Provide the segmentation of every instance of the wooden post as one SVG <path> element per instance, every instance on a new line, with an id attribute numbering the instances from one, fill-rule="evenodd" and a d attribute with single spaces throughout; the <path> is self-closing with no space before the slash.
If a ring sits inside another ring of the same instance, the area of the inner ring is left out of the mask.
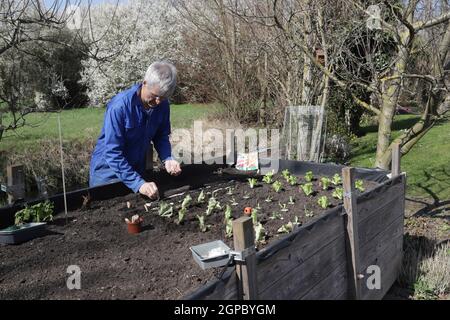
<path id="1" fill-rule="evenodd" d="M 149 171 L 153 171 L 153 145 L 151 142 L 150 144 L 146 154 L 146 170 Z"/>
<path id="2" fill-rule="evenodd" d="M 257 299 L 257 284 L 256 263 L 255 242 L 253 224 L 251 217 L 241 217 L 233 221 L 233 227 L 234 247 L 235 251 L 239 251 L 250 250 L 251 253 L 244 259 L 246 261 L 236 261 L 236 271 L 239 282 L 239 296 L 244 300 L 253 300 Z"/>
<path id="3" fill-rule="evenodd" d="M 24 169 L 23 165 L 7 165 L 7 187 L 13 191 L 8 192 L 8 203 L 11 204 L 16 200 L 25 198 L 25 178 Z"/>
<path id="4" fill-rule="evenodd" d="M 401 150 L 400 143 L 395 143 L 392 149 L 391 174 L 392 178 L 401 174 L 401 169 L 400 165 L 401 159 Z"/>
<path id="5" fill-rule="evenodd" d="M 344 206 L 346 213 L 345 225 L 346 231 L 347 255 L 349 275 L 349 284 L 350 298 L 358 300 L 361 298 L 361 283 L 360 266 L 359 243 L 358 220 L 358 216 L 355 193 L 354 180 L 354 168 L 346 167 L 342 169 L 344 193 Z"/>

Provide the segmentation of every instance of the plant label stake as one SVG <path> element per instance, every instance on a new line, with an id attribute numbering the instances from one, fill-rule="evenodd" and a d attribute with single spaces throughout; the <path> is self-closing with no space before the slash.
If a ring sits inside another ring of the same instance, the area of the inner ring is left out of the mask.
<path id="1" fill-rule="evenodd" d="M 62 178 L 63 186 L 64 206 L 65 210 L 66 224 L 68 223 L 67 202 L 66 192 L 65 181 L 64 165 L 63 158 L 63 147 L 62 138 L 61 123 L 60 116 L 58 113 L 58 126 L 59 132 L 60 146 L 61 164 Z"/>
<path id="2" fill-rule="evenodd" d="M 238 154 L 237 158 L 236 167 L 237 170 L 245 171 L 249 171 L 258 170 L 259 166 L 258 159 L 258 153 L 259 152 L 255 151 L 254 152 L 246 153 L 242 153 Z"/>

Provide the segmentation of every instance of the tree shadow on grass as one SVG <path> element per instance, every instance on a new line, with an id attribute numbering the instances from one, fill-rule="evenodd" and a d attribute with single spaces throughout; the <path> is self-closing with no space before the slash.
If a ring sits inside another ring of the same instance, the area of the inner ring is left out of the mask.
<path id="1" fill-rule="evenodd" d="M 395 131 L 407 129 L 411 128 L 412 126 L 420 120 L 420 116 L 416 116 L 418 117 L 411 117 L 399 119 L 394 119 L 392 130 Z M 361 128 L 361 131 L 363 135 L 369 133 L 378 132 L 378 124 L 374 124 L 376 125 L 372 125 Z"/>
<path id="2" fill-rule="evenodd" d="M 431 203 L 423 201 L 417 201 L 426 205 L 425 207 L 415 213 L 414 216 L 425 216 L 432 217 L 438 215 L 446 209 L 444 207 L 450 204 L 450 199 L 440 199 L 438 193 L 443 193 L 447 194 L 450 189 L 450 173 L 447 169 L 443 168 L 431 174 L 428 170 L 424 170 L 423 173 L 426 178 L 426 180 L 417 184 L 417 187 L 421 189 L 432 199 Z M 436 186 L 440 186 L 439 190 L 436 190 Z M 431 186 L 435 187 L 432 190 Z"/>

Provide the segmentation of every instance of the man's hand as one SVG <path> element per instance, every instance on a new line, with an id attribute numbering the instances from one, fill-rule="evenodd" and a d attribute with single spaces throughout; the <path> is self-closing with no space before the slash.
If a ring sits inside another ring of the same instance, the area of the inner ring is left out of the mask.
<path id="1" fill-rule="evenodd" d="M 176 176 L 180 174 L 181 172 L 180 164 L 175 160 L 169 160 L 165 161 L 165 168 L 168 173 L 174 176 Z"/>
<path id="2" fill-rule="evenodd" d="M 146 182 L 140 187 L 139 192 L 140 193 L 148 197 L 153 200 L 155 200 L 159 198 L 159 192 L 157 187 L 155 183 L 153 182 Z"/>

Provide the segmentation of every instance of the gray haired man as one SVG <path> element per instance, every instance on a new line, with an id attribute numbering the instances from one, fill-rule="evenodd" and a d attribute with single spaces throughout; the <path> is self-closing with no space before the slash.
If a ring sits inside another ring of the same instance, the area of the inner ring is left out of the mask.
<path id="1" fill-rule="evenodd" d="M 155 199 L 159 196 L 157 185 L 153 182 L 144 180 L 145 164 L 146 153 L 152 141 L 159 156 L 169 174 L 176 175 L 181 173 L 180 164 L 172 158 L 169 136 L 171 131 L 170 122 L 170 110 L 169 97 L 175 92 L 177 71 L 171 63 L 164 61 L 159 61 L 151 64 L 147 71 L 143 82 L 135 85 L 113 97 L 107 105 L 103 126 L 92 156 L 90 166 L 90 187 L 114 182 L 121 181 L 129 188 L 134 191 Z"/>

